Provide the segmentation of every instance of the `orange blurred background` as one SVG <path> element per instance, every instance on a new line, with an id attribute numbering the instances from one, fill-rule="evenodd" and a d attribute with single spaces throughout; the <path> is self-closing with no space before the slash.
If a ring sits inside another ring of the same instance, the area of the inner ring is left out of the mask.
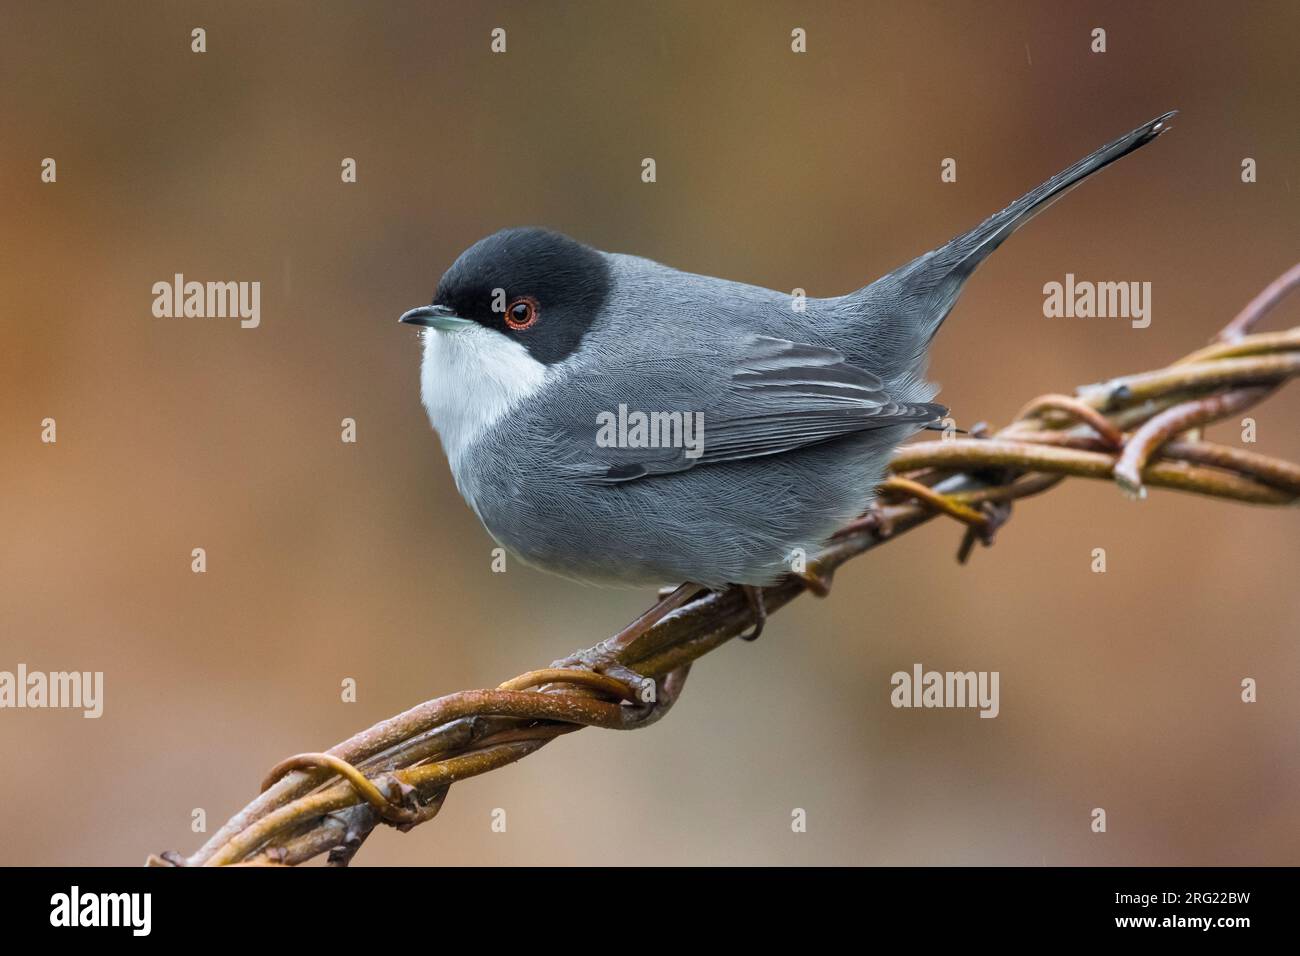
<path id="1" fill-rule="evenodd" d="M 708 4 L 662 2 L 621 4 L 4 4 L 0 46 L 0 290 L 0 669 L 105 671 L 105 713 L 0 710 L 0 863 L 139 864 L 150 851 L 198 848 L 190 813 L 202 807 L 210 833 L 255 794 L 262 772 L 288 753 L 321 749 L 424 698 L 495 683 L 594 642 L 642 611 L 652 594 L 586 588 L 519 566 L 491 574 L 491 541 L 457 493 L 418 399 L 419 344 L 395 317 L 430 298 L 441 271 L 471 242 L 505 225 L 545 224 L 601 248 L 784 290 L 842 294 L 943 242 L 1109 139 L 1172 107 L 1176 130 L 1073 192 L 996 252 L 971 282 L 935 346 L 932 371 L 959 422 L 1006 422 L 1030 396 L 1164 364 L 1198 347 L 1297 256 L 1300 235 L 1299 8 L 1294 4 Z M 377 832 L 356 863 L 1294 864 L 1300 861 L 1300 515 L 1158 491 L 1134 504 L 1110 484 L 1075 481 L 1021 507 L 994 547 L 957 566 L 958 529 L 938 521 L 843 568 L 828 601 L 802 600 L 774 618 L 756 645 L 729 644 L 696 666 L 684 697 L 664 722 L 636 735 L 587 730 L 501 772 L 455 786 L 438 820 L 407 834 Z M 891 708 L 889 676 L 918 662 L 935 670 L 1000 670 L 1002 714 Z M 1092 280 L 1152 282 L 1153 324 L 1042 318 L 1043 284 L 1070 273 Z M 151 285 L 180 273 L 191 279 L 262 282 L 261 321 L 153 318 Z M 1260 451 L 1300 459 L 1300 388 L 1257 409 Z M 1290 300 L 1266 327 L 1295 324 L 1300 300 Z M 1259 680 L 1259 703 L 1240 703 L 1240 680 Z M 508 30 L 508 53 L 489 53 L 489 31 Z M 1090 833 L 1092 807 L 1107 808 L 1108 833 Z M 57 419 L 58 444 L 39 441 L 43 418 Z M 958 159 L 957 183 L 939 182 L 943 158 Z M 790 52 L 792 28 L 807 29 L 808 53 Z M 357 444 L 340 442 L 342 418 L 358 421 Z M 1242 158 L 1258 161 L 1258 183 L 1241 183 Z M 357 159 L 358 182 L 340 182 L 342 158 Z M 42 158 L 57 159 L 57 183 L 40 182 Z M 192 548 L 207 549 L 207 573 L 190 572 Z M 1095 26 L 1107 29 L 1107 53 L 1089 52 Z M 808 833 L 790 832 L 794 807 L 808 811 Z M 1095 547 L 1107 549 L 1108 573 L 1090 573 Z M 190 52 L 190 29 L 202 26 L 208 52 Z M 639 180 L 645 156 L 657 159 L 657 183 Z M 357 703 L 339 700 L 345 677 L 358 681 Z M 494 808 L 507 810 L 507 833 L 490 829 Z M 1235 444 L 1231 423 L 1210 436 Z"/>

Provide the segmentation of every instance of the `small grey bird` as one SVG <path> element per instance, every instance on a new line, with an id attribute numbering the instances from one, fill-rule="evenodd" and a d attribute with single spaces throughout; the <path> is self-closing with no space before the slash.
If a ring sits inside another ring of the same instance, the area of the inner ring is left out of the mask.
<path id="1" fill-rule="evenodd" d="M 442 277 L 432 303 L 401 315 L 401 322 L 424 327 L 421 395 L 461 493 L 496 540 L 525 562 L 574 579 L 631 585 L 688 582 L 707 588 L 767 585 L 789 572 L 796 553 L 813 557 L 837 528 L 864 512 L 897 444 L 946 415 L 925 377 L 929 344 L 974 269 L 1018 227 L 1078 182 L 1165 131 L 1172 111 L 1130 132 L 1053 177 L 973 229 L 855 292 L 834 298 L 807 299 L 800 311 L 789 294 L 670 268 L 642 258 L 598 251 L 554 232 L 533 228 L 505 229 L 470 246 Z"/>

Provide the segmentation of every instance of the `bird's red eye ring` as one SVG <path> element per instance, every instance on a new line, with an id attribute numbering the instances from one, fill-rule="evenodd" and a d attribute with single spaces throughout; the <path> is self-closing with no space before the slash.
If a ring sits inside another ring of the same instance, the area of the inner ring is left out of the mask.
<path id="1" fill-rule="evenodd" d="M 507 307 L 505 314 L 505 322 L 512 330 L 521 331 L 530 327 L 537 322 L 539 315 L 539 309 L 537 301 L 532 296 L 522 296 L 511 301 Z"/>

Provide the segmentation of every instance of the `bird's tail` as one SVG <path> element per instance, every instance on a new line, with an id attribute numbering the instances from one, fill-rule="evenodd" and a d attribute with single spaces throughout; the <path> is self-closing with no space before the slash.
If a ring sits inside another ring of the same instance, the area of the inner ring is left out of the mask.
<path id="1" fill-rule="evenodd" d="M 886 323 L 876 327 L 872 341 L 881 352 L 876 357 L 882 372 L 903 366 L 909 379 L 918 380 L 923 373 L 924 354 L 929 342 L 953 306 L 966 280 L 984 259 L 1015 230 L 1087 177 L 1152 140 L 1167 130 L 1176 109 L 1159 116 L 1106 145 L 1044 182 L 974 228 L 846 298 L 859 313 Z"/>
<path id="2" fill-rule="evenodd" d="M 953 270 L 968 274 L 1021 225 L 1046 208 L 1087 177 L 1146 144 L 1169 129 L 1169 121 L 1177 114 L 1176 109 L 1159 116 L 1097 150 L 1051 178 L 990 217 L 973 230 L 954 239 L 935 253 L 938 260 L 950 263 Z"/>

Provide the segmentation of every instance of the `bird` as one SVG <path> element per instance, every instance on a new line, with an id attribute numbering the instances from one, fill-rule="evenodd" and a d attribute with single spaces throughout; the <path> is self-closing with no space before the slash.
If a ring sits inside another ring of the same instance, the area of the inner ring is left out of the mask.
<path id="1" fill-rule="evenodd" d="M 679 585 L 663 613 L 700 591 L 740 586 L 753 607 L 756 637 L 764 619 L 760 590 L 792 572 L 794 555 L 815 555 L 839 528 L 865 511 L 897 445 L 921 429 L 940 427 L 947 413 L 926 376 L 930 344 L 976 267 L 1019 227 L 1081 181 L 1167 131 L 1173 110 L 1127 133 L 1055 175 L 973 228 L 858 290 L 836 297 L 803 299 L 762 287 L 684 271 L 633 255 L 604 252 L 546 228 L 506 228 L 472 244 L 445 270 L 430 304 L 402 313 L 400 323 L 419 327 L 424 346 L 419 377 L 422 403 L 440 439 L 458 490 L 496 542 L 525 563 L 572 579 L 606 585 Z"/>

